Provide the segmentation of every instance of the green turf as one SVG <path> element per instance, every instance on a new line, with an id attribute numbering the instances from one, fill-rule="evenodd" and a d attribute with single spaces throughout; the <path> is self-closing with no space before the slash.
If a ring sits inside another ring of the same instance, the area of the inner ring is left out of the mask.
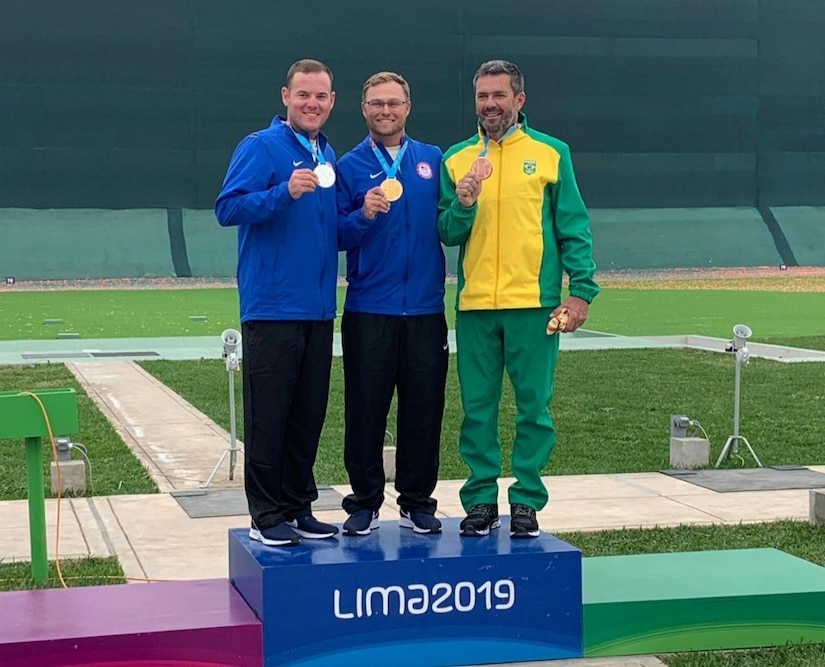
<path id="1" fill-rule="evenodd" d="M 558 368 L 555 397 L 552 407 L 559 441 L 546 472 L 552 474 L 647 472 L 669 467 L 669 415 L 683 412 L 701 423 L 710 437 L 713 453 L 717 455 L 732 430 L 734 364 L 730 355 L 699 351 L 660 349 L 562 352 Z M 754 358 L 742 371 L 741 431 L 753 445 L 764 465 L 793 464 L 825 464 L 825 444 L 816 415 L 823 410 L 822 366 L 818 364 L 786 364 Z M 229 420 L 225 365 L 219 361 L 168 362 L 152 360 L 141 365 L 227 429 Z M 341 359 L 334 359 L 329 406 L 316 466 L 317 478 L 324 483 L 346 483 L 346 474 L 341 464 L 343 441 L 343 376 Z M 442 435 L 441 479 L 465 479 L 467 471 L 458 455 L 457 444 L 462 414 L 454 357 L 451 358 Z M 505 383 L 501 409 L 500 428 L 504 454 L 504 475 L 510 475 L 509 455 L 514 434 L 515 402 L 509 383 Z M 238 424 L 239 437 L 243 439 L 243 424 Z M 394 431 L 394 411 L 388 428 Z"/>
<path id="2" fill-rule="evenodd" d="M 57 337 L 58 332 L 75 332 L 86 338 L 218 335 L 226 328 L 238 327 L 238 301 L 236 289 L 225 289 L 13 292 L 0 292 L 0 312 L 8 315 L 0 318 L 0 340 L 48 339 Z M 755 341 L 778 336 L 816 336 L 825 330 L 825 293 L 721 291 L 709 290 L 643 290 L 607 289 L 594 302 L 585 328 L 625 335 L 691 334 L 730 337 L 733 324 L 744 322 L 753 328 Z M 449 284 L 446 298 L 448 322 L 453 327 L 455 284 Z M 339 287 L 339 310 L 343 307 L 345 288 Z M 47 319 L 63 319 L 62 325 L 45 325 Z M 189 316 L 206 316 L 206 321 L 191 321 Z"/>
<path id="3" fill-rule="evenodd" d="M 730 338 L 733 325 L 742 322 L 748 324 L 754 331 L 753 341 L 760 341 L 766 337 L 815 336 L 825 331 L 825 293 L 773 292 L 725 290 L 628 290 L 605 290 L 593 304 L 586 328 L 624 335 L 668 335 L 691 334 Z"/>
<path id="4" fill-rule="evenodd" d="M 62 574 L 68 587 L 122 584 L 127 582 L 117 558 L 91 558 L 61 560 L 60 565 Z M 0 591 L 7 591 L 46 588 L 61 588 L 54 561 L 49 561 L 49 577 L 46 585 L 35 583 L 31 577 L 31 562 L 0 563 Z"/>
<path id="5" fill-rule="evenodd" d="M 58 332 L 75 332 L 86 338 L 108 338 L 174 336 L 219 335 L 224 329 L 238 327 L 238 302 L 237 291 L 233 289 L 187 289 L 183 290 L 114 290 L 19 292 L 0 292 L 0 311 L 11 316 L 0 319 L 0 340 L 46 339 L 57 337 Z M 47 325 L 43 322 L 50 319 L 63 319 L 61 325 Z M 207 316 L 206 322 L 189 320 L 190 316 Z"/>
<path id="6" fill-rule="evenodd" d="M 30 367 L 22 366 L 0 366 L 0 391 L 20 391 L 50 388 L 73 388 L 77 391 L 80 432 L 72 436 L 73 440 L 87 446 L 91 465 L 91 473 L 87 470 L 87 495 L 110 495 L 152 493 L 159 491 L 145 469 L 137 460 L 69 371 L 63 364 L 53 365 L 47 364 Z M 22 499 L 27 497 L 25 466 L 25 450 L 23 440 L 0 440 L 0 500 Z M 50 443 L 43 439 L 44 474 L 47 496 L 50 495 L 50 480 L 49 462 L 53 459 Z"/>
<path id="7" fill-rule="evenodd" d="M 661 660 L 670 667 L 821 667 L 825 665 L 825 644 L 812 644 L 810 645 L 792 645 L 776 648 L 765 648 L 748 651 L 734 651 L 702 652 L 660 656 Z"/>

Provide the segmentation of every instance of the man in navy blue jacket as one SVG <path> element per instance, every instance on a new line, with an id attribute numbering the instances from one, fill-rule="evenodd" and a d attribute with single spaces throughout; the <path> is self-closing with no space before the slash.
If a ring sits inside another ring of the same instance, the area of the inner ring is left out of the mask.
<path id="1" fill-rule="evenodd" d="M 441 529 L 432 495 L 438 478 L 440 438 L 449 350 L 444 309 L 445 257 L 437 235 L 437 213 L 441 149 L 407 137 L 405 127 L 410 110 L 410 89 L 403 77 L 393 72 L 379 72 L 368 79 L 363 88 L 362 109 L 370 134 L 338 162 L 338 211 L 341 218 L 340 248 L 347 251 L 347 294 L 342 323 L 345 387 L 345 463 L 353 493 L 344 499 L 343 506 L 350 516 L 344 524 L 344 535 L 365 535 L 378 526 L 378 511 L 384 500 L 383 446 L 388 413 L 395 389 L 398 395 L 396 482 L 401 526 L 419 533 L 438 533 Z"/>
<path id="2" fill-rule="evenodd" d="M 269 127 L 244 137 L 234 152 L 214 210 L 221 226 L 238 226 L 238 282 L 242 326 L 245 466 L 245 489 L 252 521 L 249 537 L 271 547 L 299 544 L 301 538 L 327 538 L 339 530 L 312 517 L 311 504 L 318 497 L 313 468 L 327 405 L 332 353 L 333 324 L 336 312 L 337 256 L 337 217 L 335 191 L 335 154 L 321 130 L 333 107 L 332 74 L 327 66 L 315 60 L 301 60 L 292 65 L 281 93 L 287 117 L 276 116 Z"/>

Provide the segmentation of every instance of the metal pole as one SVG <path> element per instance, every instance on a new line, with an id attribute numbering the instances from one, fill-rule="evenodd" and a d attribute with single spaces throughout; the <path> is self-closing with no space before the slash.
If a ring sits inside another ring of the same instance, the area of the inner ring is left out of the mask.
<path id="1" fill-rule="evenodd" d="M 734 392 L 735 396 L 734 405 L 734 428 L 733 435 L 732 452 L 734 455 L 738 454 L 739 442 L 739 425 L 740 403 L 740 389 L 741 365 L 738 351 L 736 355 L 735 382 L 735 387 Z"/>
<path id="2" fill-rule="evenodd" d="M 235 394 L 235 386 L 234 371 L 229 369 L 229 388 L 230 410 L 230 456 L 229 479 L 233 480 L 237 458 L 236 439 L 236 417 Z"/>
<path id="3" fill-rule="evenodd" d="M 32 577 L 36 583 L 45 583 L 48 579 L 48 566 L 47 543 L 45 511 L 45 496 L 43 478 L 43 462 L 41 437 L 25 437 L 27 469 L 28 497 Z"/>

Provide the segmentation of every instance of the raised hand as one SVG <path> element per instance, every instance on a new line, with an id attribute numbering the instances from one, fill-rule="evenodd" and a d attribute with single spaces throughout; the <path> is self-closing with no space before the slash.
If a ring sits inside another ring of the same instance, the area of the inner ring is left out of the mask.
<path id="1" fill-rule="evenodd" d="M 366 193 L 362 210 L 364 217 L 370 220 L 374 220 L 378 213 L 387 213 L 390 209 L 390 202 L 388 201 L 384 192 L 380 187 L 377 186 L 372 188 Z"/>
<path id="2" fill-rule="evenodd" d="M 290 195 L 295 201 L 306 193 L 315 191 L 319 184 L 318 176 L 310 169 L 296 169 L 292 174 L 288 182 L 288 190 Z"/>
<path id="3" fill-rule="evenodd" d="M 456 194 L 461 204 L 466 207 L 470 207 L 474 205 L 478 198 L 481 192 L 481 187 L 482 181 L 476 176 L 471 173 L 467 173 L 456 185 Z"/>

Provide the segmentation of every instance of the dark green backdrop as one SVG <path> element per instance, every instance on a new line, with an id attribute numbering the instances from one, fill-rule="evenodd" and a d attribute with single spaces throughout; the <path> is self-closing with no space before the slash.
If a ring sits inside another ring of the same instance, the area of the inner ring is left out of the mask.
<path id="1" fill-rule="evenodd" d="M 378 69 L 397 69 L 412 83 L 414 106 L 409 128 L 412 135 L 446 147 L 473 131 L 471 76 L 481 61 L 496 57 L 512 59 L 522 67 L 527 79 L 527 110 L 532 124 L 571 143 L 585 200 L 593 208 L 776 206 L 825 205 L 825 2 L 818 0 L 422 0 L 282 2 L 278 1 L 154 0 L 35 0 L 4 3 L 0 36 L 0 208 L 211 208 L 232 149 L 243 134 L 265 125 L 281 107 L 278 91 L 289 63 L 301 57 L 321 58 L 335 70 L 338 101 L 327 129 L 340 155 L 365 133 L 358 106 L 362 80 Z"/>

